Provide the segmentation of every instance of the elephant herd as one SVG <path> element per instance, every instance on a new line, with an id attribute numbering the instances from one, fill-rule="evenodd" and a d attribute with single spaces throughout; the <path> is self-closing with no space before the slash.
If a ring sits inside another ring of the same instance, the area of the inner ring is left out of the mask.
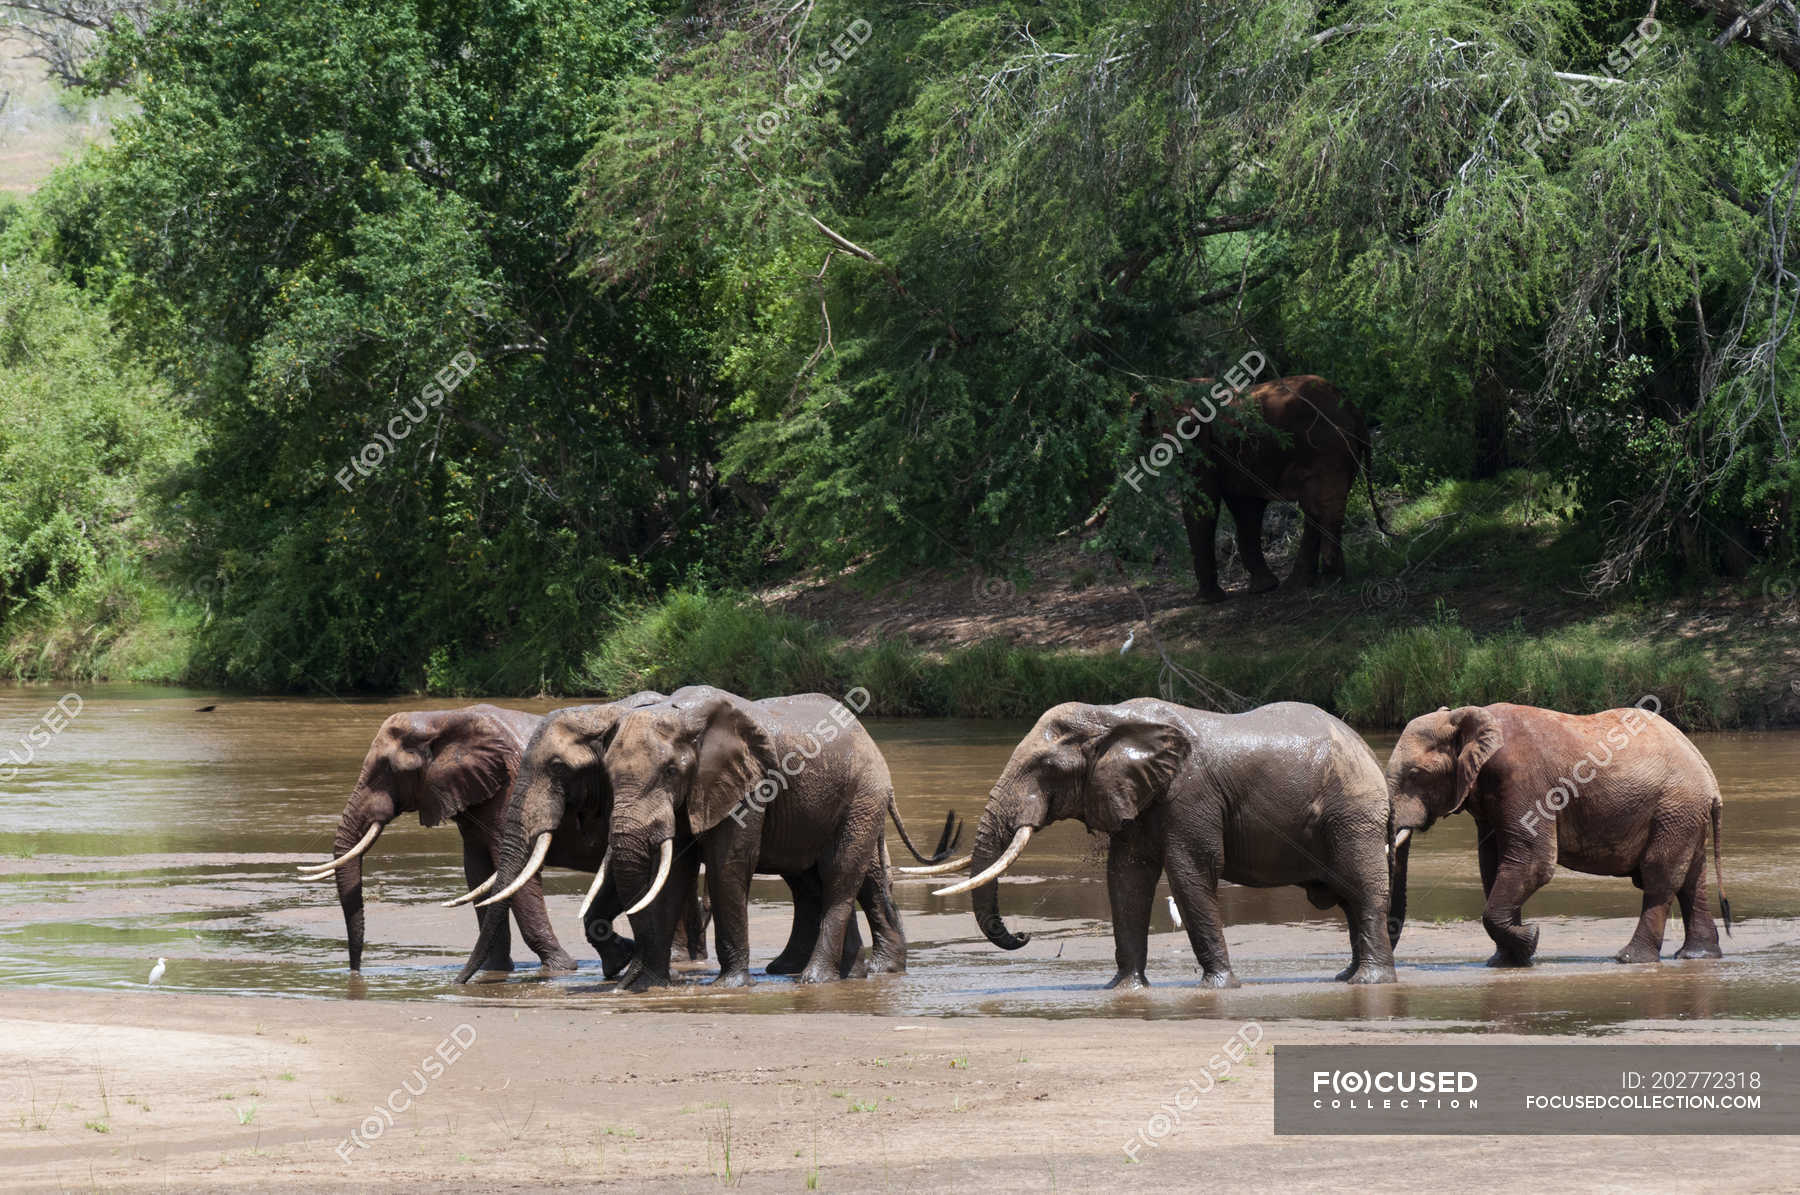
<path id="1" fill-rule="evenodd" d="M 1513 704 L 1435 710 L 1407 725 L 1384 771 L 1362 739 L 1342 721 L 1311 705 L 1282 702 L 1228 715 L 1142 698 L 1115 705 L 1061 704 L 1044 713 L 1014 751 L 988 796 L 969 856 L 949 861 L 963 830 L 953 813 L 930 855 L 917 850 L 898 812 L 891 775 L 876 744 L 847 705 L 816 693 L 754 701 L 705 685 L 534 715 L 490 706 L 391 715 L 376 734 L 340 822 L 331 862 L 303 869 L 309 879 L 335 878 L 347 930 L 350 967 L 359 971 L 364 947 L 362 861 L 388 822 L 411 810 L 428 826 L 454 820 L 462 834 L 466 893 L 446 905 L 475 904 L 479 935 L 458 980 L 512 968 L 509 914 L 547 971 L 575 969 L 551 928 L 540 883 L 546 865 L 594 873 L 580 915 L 607 978 L 632 991 L 668 984 L 675 951 L 703 959 L 709 917 L 721 986 L 750 984 L 749 887 L 755 874 L 781 875 L 793 893 L 793 924 L 786 944 L 764 969 L 808 983 L 905 970 L 906 948 L 884 828 L 892 820 L 920 875 L 970 874 L 937 894 L 971 893 L 977 924 L 989 941 L 1010 951 L 1027 943 L 1002 920 L 997 882 L 1042 827 L 1070 817 L 1109 837 L 1106 877 L 1117 965 L 1108 987 L 1143 987 L 1154 894 L 1163 875 L 1207 987 L 1234 987 L 1217 885 L 1300 886 L 1317 908 L 1341 907 L 1348 923 L 1352 958 L 1337 978 L 1352 983 L 1393 982 L 1412 837 L 1458 811 L 1474 818 L 1492 966 L 1529 965 L 1539 932 L 1522 921 L 1522 905 L 1560 865 L 1591 874 L 1629 876 L 1644 895 L 1640 921 L 1619 962 L 1657 960 L 1670 901 L 1678 901 L 1685 931 L 1678 959 L 1720 956 L 1704 875 L 1708 828 L 1727 932 L 1719 846 L 1721 796 L 1711 769 L 1692 743 L 1655 711 L 1636 707 L 1583 717 Z M 861 906 L 872 940 L 865 958 L 854 912 Z M 623 914 L 633 938 L 613 930 Z"/>

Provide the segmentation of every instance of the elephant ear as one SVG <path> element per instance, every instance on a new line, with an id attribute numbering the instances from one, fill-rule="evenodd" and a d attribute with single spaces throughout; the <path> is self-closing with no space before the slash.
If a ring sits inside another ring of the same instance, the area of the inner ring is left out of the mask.
<path id="1" fill-rule="evenodd" d="M 752 717 L 727 698 L 717 698 L 687 713 L 697 759 L 687 804 L 690 832 L 697 834 L 710 830 L 750 796 L 759 783 L 778 774 L 772 742 Z"/>
<path id="2" fill-rule="evenodd" d="M 502 797 L 518 771 L 522 749 L 512 731 L 494 715 L 479 708 L 444 712 L 439 718 L 437 728 L 420 743 L 420 749 L 429 752 L 419 810 L 422 825 L 434 827 L 477 805 Z"/>
<path id="3" fill-rule="evenodd" d="M 1471 706 L 1457 709 L 1450 714 L 1450 722 L 1454 730 L 1457 747 L 1455 784 L 1457 800 L 1447 812 L 1451 815 L 1461 810 L 1472 794 L 1481 770 L 1502 745 L 1503 737 L 1496 720 L 1483 708 Z"/>
<path id="4" fill-rule="evenodd" d="M 1169 723 L 1130 717 L 1108 727 L 1097 742 L 1086 783 L 1083 820 L 1092 829 L 1112 833 L 1144 811 L 1150 804 L 1164 795 L 1189 756 L 1190 748 L 1186 735 Z"/>

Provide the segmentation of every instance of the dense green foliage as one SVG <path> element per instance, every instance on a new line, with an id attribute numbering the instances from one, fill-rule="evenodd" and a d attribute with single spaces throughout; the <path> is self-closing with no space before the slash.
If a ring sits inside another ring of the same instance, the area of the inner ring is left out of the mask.
<path id="1" fill-rule="evenodd" d="M 44 665 L 81 671 L 84 661 L 73 654 L 112 649 L 120 635 L 139 635 L 169 612 L 145 610 L 144 601 L 167 605 L 139 565 L 152 538 L 159 500 L 155 487 L 187 458 L 192 430 L 157 377 L 126 353 L 102 312 L 88 296 L 40 264 L 10 266 L 0 280 L 0 625 L 19 633 L 78 619 L 87 631 L 79 646 L 42 632 L 28 635 L 35 649 L 28 658 L 0 650 L 4 671 L 31 673 Z M 138 655 L 121 655 L 122 672 L 129 672 Z"/>
<path id="2" fill-rule="evenodd" d="M 1716 47 L 1704 16 L 1621 4 L 1151 0 L 853 5 L 844 0 L 718 5 L 625 0 L 218 0 L 162 6 L 146 30 L 112 34 L 91 72 L 135 106 L 109 146 L 87 151 L 0 232 L 0 252 L 82 325 L 69 376 L 133 354 L 87 402 L 112 405 L 117 431 L 75 434 L 63 465 L 93 479 L 62 490 L 7 475 L 32 504 L 0 512 L 7 602 L 46 605 L 111 559 L 204 597 L 193 675 L 253 686 L 477 691 L 693 680 L 684 652 L 755 691 L 772 675 L 824 689 L 845 672 L 809 638 L 658 600 L 681 587 L 745 586 L 810 565 L 988 563 L 1102 512 L 1088 546 L 1135 561 L 1182 553 L 1170 475 L 1138 491 L 1122 479 L 1140 444 L 1133 395 L 1177 392 L 1257 348 L 1278 372 L 1327 375 L 1375 418 L 1382 484 L 1434 495 L 1520 462 L 1555 478 L 1557 589 L 1666 585 L 1681 575 L 1791 567 L 1800 353 L 1787 222 L 1800 180 L 1800 75 L 1751 45 Z M 1004 693 L 1039 691 L 1003 647 L 975 649 L 909 688 L 895 646 L 863 661 L 893 671 L 899 708 L 1011 711 Z M 1378 659 L 1357 675 L 1352 703 L 1379 718 L 1404 687 Z M 1354 562 L 1378 573 L 1408 566 L 1403 543 Z M 1137 680 L 1131 660 L 1105 663 L 1095 691 Z M 32 314 L 12 342 L 40 347 L 58 333 Z M 1087 660 L 1058 682 L 1085 693 Z"/>

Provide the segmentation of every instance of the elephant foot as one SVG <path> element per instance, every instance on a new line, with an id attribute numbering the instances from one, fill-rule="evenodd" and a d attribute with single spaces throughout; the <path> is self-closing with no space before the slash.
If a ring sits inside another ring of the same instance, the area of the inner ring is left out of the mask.
<path id="1" fill-rule="evenodd" d="M 870 959 L 860 967 L 865 975 L 898 974 L 904 974 L 906 970 L 904 957 L 892 958 L 877 956 Z"/>
<path id="2" fill-rule="evenodd" d="M 1504 949 L 1497 949 L 1486 961 L 1485 965 L 1494 968 L 1520 968 L 1532 966 L 1530 955 L 1520 957 Z"/>
<path id="3" fill-rule="evenodd" d="M 576 960 L 566 952 L 558 951 L 541 956 L 541 969 L 546 973 L 569 973 L 577 970 Z M 507 969 L 511 969 L 510 959 Z"/>
<path id="4" fill-rule="evenodd" d="M 741 988 L 750 986 L 754 983 L 748 969 L 734 969 L 727 971 L 723 971 L 710 982 L 707 986 L 721 988 Z"/>
<path id="5" fill-rule="evenodd" d="M 486 960 L 480 968 L 481 972 L 510 973 L 516 968 L 512 959 L 509 957 L 497 958 Z"/>
<path id="6" fill-rule="evenodd" d="M 1276 590 L 1280 584 L 1279 580 L 1272 574 L 1253 575 L 1248 586 L 1248 592 L 1252 594 L 1258 594 Z"/>
<path id="7" fill-rule="evenodd" d="M 1615 956 L 1615 961 L 1626 964 L 1637 964 L 1654 963 L 1660 961 L 1660 950 L 1655 946 L 1633 940 Z"/>
<path id="8" fill-rule="evenodd" d="M 1675 953 L 1674 958 L 1679 959 L 1716 959 L 1722 957 L 1722 951 L 1717 943 L 1690 942 L 1684 944 L 1682 948 Z"/>
<path id="9" fill-rule="evenodd" d="M 630 939 L 615 938 L 606 942 L 594 944 L 601 960 L 603 977 L 611 981 L 632 966 L 637 956 L 635 945 Z"/>
<path id="10" fill-rule="evenodd" d="M 641 993 L 657 988 L 672 986 L 672 981 L 667 974 L 655 974 L 638 965 L 635 971 L 628 971 L 620 980 L 615 992 Z"/>
<path id="11" fill-rule="evenodd" d="M 1148 988 L 1150 984 L 1142 969 L 1132 974 L 1121 970 L 1108 982 L 1104 985 L 1105 989 L 1112 990 L 1134 991 Z"/>
<path id="12" fill-rule="evenodd" d="M 1233 972 L 1229 970 L 1223 971 L 1208 971 L 1203 973 L 1199 982 L 1199 987 L 1215 989 L 1234 989 L 1240 986 L 1240 982 Z"/>
<path id="13" fill-rule="evenodd" d="M 1393 965 L 1362 963 L 1347 969 L 1336 977 L 1340 981 L 1353 985 L 1394 983 L 1398 980 Z"/>
<path id="14" fill-rule="evenodd" d="M 800 956 L 790 955 L 787 951 L 783 951 L 767 964 L 765 973 L 771 975 L 789 975 L 799 972 L 807 963 L 809 956 Z"/>
<path id="15" fill-rule="evenodd" d="M 1216 586 L 1211 587 L 1201 587 L 1197 592 L 1198 600 L 1204 604 L 1219 604 L 1227 600 L 1227 594 Z"/>
<path id="16" fill-rule="evenodd" d="M 1539 942 L 1540 930 L 1536 925 L 1519 926 L 1503 925 L 1496 928 L 1495 924 L 1484 919 L 1484 925 L 1496 942 L 1497 950 L 1487 961 L 1489 967 L 1521 967 L 1530 966 Z"/>

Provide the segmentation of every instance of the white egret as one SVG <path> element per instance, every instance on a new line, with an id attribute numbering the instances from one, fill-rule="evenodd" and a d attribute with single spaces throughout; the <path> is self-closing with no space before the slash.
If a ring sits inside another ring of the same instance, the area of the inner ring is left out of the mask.
<path id="1" fill-rule="evenodd" d="M 155 985 L 159 983 L 166 971 L 166 966 L 167 962 L 166 958 L 159 958 L 149 975 L 148 982 L 149 985 Z"/>
<path id="2" fill-rule="evenodd" d="M 1127 638 L 1119 650 L 1120 655 L 1128 653 L 1133 647 L 1135 640 L 1135 627 L 1128 632 Z"/>
<path id="3" fill-rule="evenodd" d="M 1179 930 L 1183 925 L 1183 921 L 1176 903 L 1171 894 L 1167 899 L 1169 912 L 1175 927 Z"/>

